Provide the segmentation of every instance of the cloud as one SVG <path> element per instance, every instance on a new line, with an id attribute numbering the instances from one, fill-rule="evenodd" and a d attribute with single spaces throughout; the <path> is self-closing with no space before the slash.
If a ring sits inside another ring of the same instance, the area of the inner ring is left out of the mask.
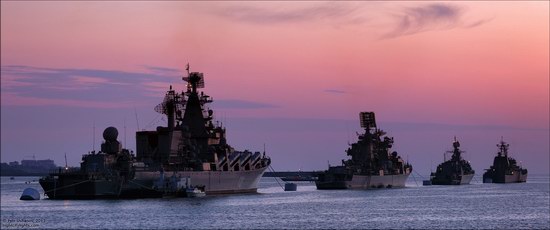
<path id="1" fill-rule="evenodd" d="M 58 105 L 74 107 L 95 108 L 129 108 L 133 106 L 137 105 L 137 103 L 132 103 L 128 101 L 120 101 L 116 102 L 106 101 L 97 101 L 77 100 L 73 99 L 53 98 L 32 97 L 27 96 L 25 97 L 18 95 L 14 93 L 6 92 L 2 92 L 1 97 L 3 106 L 51 106 Z"/>
<path id="2" fill-rule="evenodd" d="M 334 89 L 326 89 L 322 91 L 325 92 L 335 94 L 346 94 L 347 92 L 342 90 Z"/>
<path id="3" fill-rule="evenodd" d="M 158 69 L 161 67 L 153 67 L 164 74 L 119 71 L 113 70 L 83 69 L 66 69 L 44 68 L 25 66 L 2 66 L 1 75 L 2 84 L 1 93 L 2 105 L 19 106 L 50 106 L 55 105 L 75 107 L 102 108 L 111 108 L 141 106 L 152 106 L 162 100 L 165 91 L 169 89 L 170 85 L 185 84 L 178 75 L 165 75 L 166 72 L 179 72 L 174 69 Z M 239 100 L 215 100 L 216 108 L 241 109 L 252 109 L 275 108 L 279 106 L 258 102 Z"/>
<path id="4" fill-rule="evenodd" d="M 491 19 L 468 19 L 464 16 L 468 11 L 466 7 L 445 3 L 432 3 L 411 7 L 401 7 L 395 12 L 389 15 L 383 10 L 390 5 L 384 3 L 366 2 L 329 2 L 313 3 L 302 3 L 284 4 L 268 3 L 255 5 L 251 4 L 235 4 L 218 8 L 209 11 L 217 16 L 227 19 L 244 23 L 262 25 L 283 25 L 313 22 L 318 24 L 331 25 L 337 28 L 341 25 L 361 25 L 363 29 L 374 30 L 380 30 L 379 21 L 385 21 L 388 16 L 391 21 L 390 29 L 382 31 L 381 39 L 388 39 L 430 31 L 445 30 L 456 28 L 471 28 L 479 26 L 491 21 Z"/>
<path id="5" fill-rule="evenodd" d="M 261 5 L 264 7 L 255 7 L 240 5 L 236 5 L 222 8 L 214 13 L 222 17 L 243 22 L 259 24 L 269 24 L 292 23 L 323 20 L 329 20 L 335 22 L 342 23 L 355 24 L 364 22 L 366 19 L 356 13 L 359 8 L 357 4 L 345 4 L 340 2 L 340 3 L 309 4 L 304 7 L 299 7 L 287 8 L 279 6 L 275 6 L 265 7 L 265 4 Z"/>
<path id="6" fill-rule="evenodd" d="M 264 103 L 251 101 L 241 100 L 214 100 L 214 107 L 220 109 L 256 109 L 273 108 L 277 108 L 280 106 Z"/>
<path id="7" fill-rule="evenodd" d="M 152 73 L 163 75 L 181 75 L 182 73 L 183 72 L 179 69 L 164 67 L 153 66 L 147 65 L 142 65 L 142 67 L 143 67 Z"/>
<path id="8" fill-rule="evenodd" d="M 75 81 L 77 83 L 85 85 L 95 85 L 109 83 L 109 80 L 108 80 L 104 78 L 93 77 L 81 76 L 71 76 Z"/>
<path id="9" fill-rule="evenodd" d="M 470 28 L 484 24 L 491 20 L 479 20 L 475 22 L 465 22 L 463 16 L 467 9 L 454 5 L 439 3 L 434 3 L 425 6 L 404 8 L 403 11 L 396 16 L 396 22 L 393 30 L 383 35 L 382 38 L 385 39 L 415 34 L 428 31 L 439 30 L 446 30 L 459 27 L 464 28 Z"/>
<path id="10" fill-rule="evenodd" d="M 135 105 L 143 103 L 144 98 L 157 99 L 161 98 L 163 94 L 158 94 L 161 88 L 160 83 L 164 83 L 164 92 L 172 82 L 182 81 L 177 75 L 156 74 L 147 72 L 131 72 L 112 70 L 45 68 L 18 65 L 20 66 L 2 66 L 1 72 L 2 80 L 2 103 L 8 105 L 48 105 L 81 106 L 104 108 L 125 104 Z M 158 92 L 153 98 L 152 92 Z"/>
<path id="11" fill-rule="evenodd" d="M 162 82 L 156 81 L 153 81 L 149 82 L 145 82 L 141 84 L 146 87 L 149 91 L 156 93 L 157 95 L 161 95 L 163 94 L 158 94 L 158 92 L 164 93 L 165 92 L 170 88 L 168 87 L 172 84 L 169 82 Z"/>
<path id="12" fill-rule="evenodd" d="M 479 26 L 484 24 L 492 20 L 492 18 L 490 19 L 485 19 L 479 20 L 477 21 L 464 26 L 466 28 L 471 28 Z"/>

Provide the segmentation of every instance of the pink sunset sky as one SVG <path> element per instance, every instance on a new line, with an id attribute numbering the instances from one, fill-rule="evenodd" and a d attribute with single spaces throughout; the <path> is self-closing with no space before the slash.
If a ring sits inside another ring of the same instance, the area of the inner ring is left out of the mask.
<path id="1" fill-rule="evenodd" d="M 188 62 L 192 70 L 205 73 L 206 92 L 214 98 L 213 108 L 217 119 L 227 125 L 230 144 L 239 149 L 261 150 L 265 143 L 276 170 L 319 170 L 344 158 L 348 142 L 356 141 L 355 132 L 360 130 L 358 116 L 359 111 L 375 111 L 379 126 L 395 138 L 395 149 L 410 161 L 418 172 L 426 174 L 443 160 L 443 152 L 450 149 L 453 137 L 457 136 L 478 174 L 490 165 L 501 136 L 511 144 L 512 155 L 532 172 L 549 173 L 549 2 L 313 2 L 67 2 L 1 1 L 1 162 L 29 159 L 34 154 L 38 159 L 51 158 L 61 166 L 66 152 L 70 165 L 78 165 L 81 155 L 100 145 L 102 129 L 112 125 L 117 127 L 128 148 L 135 149 L 134 133 L 138 127 L 151 130 L 165 122 L 153 109 L 162 99 L 170 84 L 181 91 L 185 84 L 180 80 Z M 96 138 L 93 144 L 94 123 Z"/>

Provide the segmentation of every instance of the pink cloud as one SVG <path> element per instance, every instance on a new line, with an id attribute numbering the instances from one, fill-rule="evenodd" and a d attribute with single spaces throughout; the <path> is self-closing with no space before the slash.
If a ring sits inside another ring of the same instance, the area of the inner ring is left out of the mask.
<path id="1" fill-rule="evenodd" d="M 2 88 L 21 87 L 31 86 L 35 83 L 19 81 L 22 79 L 31 79 L 30 77 L 20 76 L 18 76 L 3 74 L 1 77 Z"/>
<path id="2" fill-rule="evenodd" d="M 397 24 L 391 32 L 385 34 L 382 38 L 393 38 L 401 36 L 410 35 L 433 30 L 446 30 L 456 28 L 471 28 L 479 26 L 490 21 L 490 19 L 483 19 L 473 22 L 464 22 L 463 15 L 466 11 L 464 7 L 449 4 L 439 3 L 433 3 L 431 4 L 422 6 L 406 8 L 397 18 Z"/>
<path id="3" fill-rule="evenodd" d="M 93 108 L 131 108 L 141 104 L 138 102 L 123 102 L 119 101 L 115 102 L 95 101 L 89 101 L 66 99 L 56 99 L 48 98 L 30 97 L 26 97 L 20 96 L 16 94 L 7 92 L 1 92 L 1 101 L 3 106 L 68 106 L 76 107 Z"/>
<path id="4" fill-rule="evenodd" d="M 141 84 L 146 87 L 145 88 L 145 89 L 154 93 L 157 93 L 156 96 L 157 98 L 158 96 L 163 94 L 158 94 L 159 91 L 163 93 L 166 92 L 171 84 L 172 83 L 166 82 L 145 82 Z"/>
<path id="5" fill-rule="evenodd" d="M 95 77 L 81 76 L 72 76 L 72 77 L 77 84 L 91 85 L 95 85 L 100 84 L 110 83 L 110 81 L 104 78 Z"/>

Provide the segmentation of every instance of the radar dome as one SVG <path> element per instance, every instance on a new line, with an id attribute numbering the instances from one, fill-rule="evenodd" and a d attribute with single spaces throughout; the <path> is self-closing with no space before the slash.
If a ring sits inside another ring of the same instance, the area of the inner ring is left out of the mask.
<path id="1" fill-rule="evenodd" d="M 118 130 L 114 127 L 111 126 L 111 127 L 106 128 L 103 133 L 103 138 L 107 141 L 116 141 L 117 139 L 118 134 Z"/>

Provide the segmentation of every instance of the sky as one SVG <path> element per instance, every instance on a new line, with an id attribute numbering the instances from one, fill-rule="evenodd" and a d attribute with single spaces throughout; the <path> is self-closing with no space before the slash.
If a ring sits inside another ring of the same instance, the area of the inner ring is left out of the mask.
<path id="1" fill-rule="evenodd" d="M 69 165 L 78 166 L 82 155 L 93 149 L 99 149 L 103 128 L 116 126 L 126 148 L 135 149 L 135 130 L 153 130 L 167 121 L 153 110 L 171 84 L 178 91 L 186 87 L 181 80 L 188 62 L 191 70 L 205 73 L 205 92 L 214 98 L 213 108 L 215 119 L 226 125 L 230 145 L 241 150 L 263 151 L 264 145 L 276 171 L 297 170 L 322 170 L 346 158 L 345 151 L 361 131 L 358 114 L 362 111 L 374 111 L 379 127 L 395 138 L 394 149 L 411 163 L 416 171 L 424 175 L 442 162 L 444 153 L 452 148 L 452 140 L 456 135 L 478 175 L 491 165 L 501 138 L 510 143 L 510 154 L 533 173 L 550 173 L 549 62 L 549 1 L 433 2 L 333 2 L 329 1 L 281 2 L 149 2 L 145 1 L 97 2 L 73 2 L 1 1 L 1 162 L 51 158 L 63 166 L 66 152 Z"/>

